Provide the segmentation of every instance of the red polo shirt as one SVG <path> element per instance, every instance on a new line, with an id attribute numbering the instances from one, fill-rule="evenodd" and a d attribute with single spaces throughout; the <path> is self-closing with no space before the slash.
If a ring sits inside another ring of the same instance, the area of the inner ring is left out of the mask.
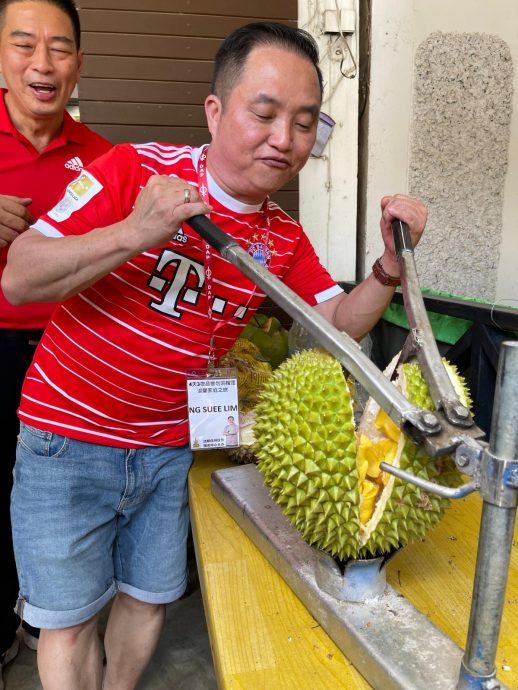
<path id="1" fill-rule="evenodd" d="M 29 210 L 35 220 L 53 207 L 61 197 L 66 186 L 77 176 L 84 166 L 111 148 L 110 143 L 83 124 L 76 121 L 65 111 L 62 131 L 42 152 L 38 152 L 26 138 L 16 130 L 8 114 L 4 100 L 6 89 L 0 89 L 0 194 L 33 198 Z M 55 305 L 49 304 L 34 304 L 14 307 L 8 303 L 0 289 L 0 328 L 31 329 L 44 328 L 48 321 Z M 4 270 L 8 249 L 4 248 L 0 250 L 0 277 Z"/>

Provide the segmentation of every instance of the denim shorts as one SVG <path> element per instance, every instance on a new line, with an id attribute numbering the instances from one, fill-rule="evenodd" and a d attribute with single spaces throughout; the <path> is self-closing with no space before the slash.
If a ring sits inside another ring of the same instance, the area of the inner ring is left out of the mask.
<path id="1" fill-rule="evenodd" d="M 19 435 L 11 505 L 13 536 L 20 588 L 17 611 L 30 625 L 50 629 L 64 628 L 89 620 L 119 591 L 147 603 L 168 603 L 180 597 L 187 585 L 186 546 L 189 522 L 187 476 L 193 456 L 188 447 L 148 447 L 141 449 L 124 449 L 87 443 L 37 429 L 22 423 Z"/>

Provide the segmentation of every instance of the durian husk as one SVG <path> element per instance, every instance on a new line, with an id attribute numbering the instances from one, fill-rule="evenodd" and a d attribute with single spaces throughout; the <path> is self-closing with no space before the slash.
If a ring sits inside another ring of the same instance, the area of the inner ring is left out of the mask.
<path id="1" fill-rule="evenodd" d="M 244 412 L 240 413 L 239 417 L 240 435 L 240 446 L 236 448 L 227 448 L 227 454 L 232 460 L 238 464 L 248 464 L 257 463 L 255 435 L 254 430 L 256 413 L 253 408 Z"/>
<path id="2" fill-rule="evenodd" d="M 256 404 L 259 392 L 264 384 L 270 377 L 272 373 L 272 367 L 263 357 L 258 347 L 253 343 L 244 339 L 238 339 L 227 353 L 220 358 L 219 366 L 237 369 L 238 392 L 240 407 L 245 410 L 251 409 Z"/>
<path id="3" fill-rule="evenodd" d="M 256 344 L 241 338 L 236 340 L 232 348 L 219 360 L 219 366 L 235 368 L 237 372 L 239 408 L 240 447 L 226 449 L 227 455 L 235 462 L 239 464 L 246 464 L 256 462 L 255 449 L 255 442 L 253 431 L 255 416 L 254 407 L 258 400 L 258 395 L 264 384 L 272 376 L 272 367 L 264 358 Z"/>
<path id="4" fill-rule="evenodd" d="M 351 396 L 340 363 L 327 353 L 315 349 L 298 352 L 280 365 L 262 390 L 256 410 L 255 435 L 257 447 L 258 466 L 271 493 L 288 519 L 302 534 L 305 540 L 341 559 L 356 554 L 360 526 L 358 506 L 359 500 L 355 431 Z"/>

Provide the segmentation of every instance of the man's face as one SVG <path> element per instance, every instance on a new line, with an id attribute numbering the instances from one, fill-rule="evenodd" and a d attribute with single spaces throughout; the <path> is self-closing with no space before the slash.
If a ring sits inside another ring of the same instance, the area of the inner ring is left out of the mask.
<path id="1" fill-rule="evenodd" d="M 308 59 L 280 47 L 262 46 L 252 50 L 246 61 L 241 77 L 228 96 L 224 104 L 213 94 L 206 99 L 206 111 L 212 142 L 209 151 L 209 170 L 221 187 L 235 198 L 248 203 L 260 203 L 269 194 L 279 189 L 297 174 L 308 158 L 315 140 L 321 100 L 318 80 L 315 68 Z"/>
<path id="2" fill-rule="evenodd" d="M 55 120 L 61 118 L 66 104 L 78 80 L 82 57 L 75 44 L 72 24 L 68 16 L 56 6 L 43 2 L 22 0 L 7 6 L 0 32 L 0 69 L 6 81 L 8 92 L 6 103 L 14 125 L 21 126 L 29 120 Z"/>

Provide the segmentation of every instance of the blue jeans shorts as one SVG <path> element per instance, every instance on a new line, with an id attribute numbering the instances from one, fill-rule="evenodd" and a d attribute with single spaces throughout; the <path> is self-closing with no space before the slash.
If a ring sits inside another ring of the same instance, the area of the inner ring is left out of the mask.
<path id="1" fill-rule="evenodd" d="M 186 545 L 189 525 L 187 478 L 193 455 L 188 447 L 148 447 L 141 449 L 124 449 L 87 443 L 37 429 L 22 423 L 19 435 L 11 505 L 13 536 L 20 588 L 17 612 L 32 626 L 59 630 L 91 619 L 119 590 L 143 602 L 159 604 L 171 602 L 181 596 L 187 585 Z"/>

